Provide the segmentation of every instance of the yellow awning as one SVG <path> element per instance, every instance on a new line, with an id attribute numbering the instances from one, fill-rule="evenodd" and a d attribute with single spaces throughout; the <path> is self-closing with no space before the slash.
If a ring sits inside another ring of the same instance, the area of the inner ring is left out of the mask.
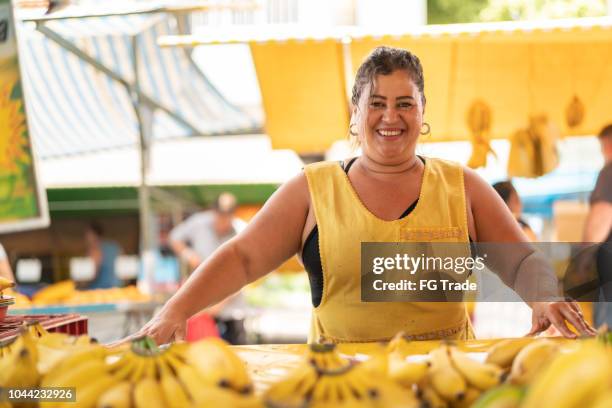
<path id="1" fill-rule="evenodd" d="M 491 137 L 508 138 L 516 129 L 527 127 L 529 116 L 544 114 L 559 127 L 563 135 L 594 135 L 612 118 L 612 19 L 607 17 L 536 22 L 487 23 L 420 27 L 409 33 L 365 33 L 357 29 L 329 32 L 324 40 L 308 40 L 307 34 L 299 37 L 269 35 L 258 38 L 251 46 L 266 112 L 266 127 L 275 147 L 291 148 L 301 153 L 324 151 L 336 140 L 346 137 L 348 122 L 348 103 L 344 78 L 346 70 L 354 73 L 365 56 L 376 46 L 387 45 L 409 49 L 419 56 L 424 67 L 427 102 L 425 118 L 431 125 L 432 133 L 421 141 L 471 140 L 466 120 L 467 111 L 474 100 L 482 100 L 489 106 L 492 114 Z M 160 40 L 163 45 L 186 45 L 248 41 L 244 37 L 228 38 L 203 38 L 190 37 L 167 37 Z M 572 129 L 566 123 L 565 110 L 576 95 L 585 107 L 584 120 Z"/>
<path id="2" fill-rule="evenodd" d="M 346 100 L 341 44 L 331 38 L 321 41 L 309 40 L 305 41 L 269 42 L 251 42 L 250 46 L 260 87 L 265 115 L 265 131 L 270 136 L 274 149 L 292 149 L 300 153 L 309 153 L 323 151 L 335 140 L 345 137 L 348 133 L 348 107 Z"/>

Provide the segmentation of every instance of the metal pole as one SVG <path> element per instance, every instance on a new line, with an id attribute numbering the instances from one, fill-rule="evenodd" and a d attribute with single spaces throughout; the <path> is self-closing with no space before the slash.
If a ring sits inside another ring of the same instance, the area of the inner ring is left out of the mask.
<path id="1" fill-rule="evenodd" d="M 151 268 L 152 266 L 150 257 L 153 249 L 150 224 L 151 220 L 150 194 L 148 184 L 148 174 L 150 166 L 150 146 L 152 126 L 152 120 L 151 109 L 141 96 L 139 76 L 138 39 L 138 34 L 132 38 L 132 60 L 134 71 L 134 92 L 132 92 L 132 99 L 139 126 L 140 170 L 140 181 L 138 193 L 139 207 L 140 233 L 140 255 L 143 268 L 144 279 L 149 290 L 152 290 L 153 276 Z"/>

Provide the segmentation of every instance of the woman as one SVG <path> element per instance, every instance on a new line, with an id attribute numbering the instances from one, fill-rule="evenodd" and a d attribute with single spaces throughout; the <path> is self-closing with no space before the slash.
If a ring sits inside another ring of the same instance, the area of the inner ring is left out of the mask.
<path id="1" fill-rule="evenodd" d="M 425 103 L 423 72 L 418 58 L 405 50 L 381 47 L 374 50 L 358 70 L 352 97 L 353 108 L 350 132 L 362 147 L 363 154 L 341 166 L 337 163 L 316 163 L 278 189 L 244 231 L 224 245 L 197 268 L 188 281 L 137 335 L 148 334 L 160 343 L 183 338 L 186 319 L 204 308 L 219 302 L 245 285 L 267 274 L 296 253 L 302 253 L 305 242 L 315 227 L 320 251 L 321 274 L 311 270 L 315 305 L 310 341 L 386 341 L 401 329 L 416 338 L 468 338 L 472 336 L 463 303 L 448 304 L 395 302 L 361 303 L 359 290 L 360 274 L 358 249 L 362 241 L 406 241 L 443 236 L 452 242 L 484 241 L 525 242 L 526 238 L 496 192 L 472 171 L 448 162 L 416 156 L 415 149 L 420 133 L 427 133 L 429 126 L 423 122 Z M 552 322 L 565 336 L 574 337 L 563 321 L 568 320 L 584 334 L 595 333 L 584 321 L 575 303 L 533 303 L 533 333 L 545 330 Z"/>

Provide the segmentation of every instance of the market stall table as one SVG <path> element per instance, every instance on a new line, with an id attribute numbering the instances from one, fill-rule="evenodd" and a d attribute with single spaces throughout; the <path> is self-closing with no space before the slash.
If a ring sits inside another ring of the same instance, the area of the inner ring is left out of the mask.
<path id="1" fill-rule="evenodd" d="M 9 309 L 9 315 L 14 316 L 26 315 L 67 314 L 78 314 L 87 316 L 89 318 L 90 334 L 102 343 L 113 341 L 126 336 L 142 327 L 153 315 L 155 311 L 162 303 L 154 301 L 150 302 L 124 302 L 70 305 L 57 305 L 35 306 L 30 308 L 18 309 Z M 116 331 L 118 327 L 122 327 L 121 331 Z"/>

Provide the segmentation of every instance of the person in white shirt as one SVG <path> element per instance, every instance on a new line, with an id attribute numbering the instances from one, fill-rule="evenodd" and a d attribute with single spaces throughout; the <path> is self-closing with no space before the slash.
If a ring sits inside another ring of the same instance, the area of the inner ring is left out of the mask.
<path id="1" fill-rule="evenodd" d="M 189 217 L 170 232 L 169 240 L 170 246 L 176 255 L 187 262 L 190 270 L 194 270 L 224 243 L 232 238 L 244 227 L 244 223 L 234 216 L 237 203 L 235 196 L 225 191 L 216 198 L 213 209 L 196 213 Z M 244 312 L 246 305 L 240 292 L 235 295 L 208 309 L 207 312 L 215 318 L 221 337 L 232 344 L 246 344 L 246 334 L 244 328 Z"/>

